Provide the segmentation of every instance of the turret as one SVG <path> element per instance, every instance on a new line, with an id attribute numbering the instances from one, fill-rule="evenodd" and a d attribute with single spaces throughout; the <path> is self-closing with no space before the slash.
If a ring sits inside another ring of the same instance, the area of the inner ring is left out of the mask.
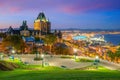
<path id="1" fill-rule="evenodd" d="M 20 30 L 28 30 L 27 21 L 25 21 L 27 20 L 23 21 L 22 26 L 20 26 Z"/>

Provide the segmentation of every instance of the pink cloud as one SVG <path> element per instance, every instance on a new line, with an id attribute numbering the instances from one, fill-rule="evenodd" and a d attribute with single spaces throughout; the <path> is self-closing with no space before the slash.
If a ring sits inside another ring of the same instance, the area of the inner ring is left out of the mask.
<path id="1" fill-rule="evenodd" d="M 86 12 L 92 10 L 96 10 L 96 9 L 100 10 L 111 9 L 120 8 L 118 3 L 120 2 L 119 0 L 33 0 L 35 1 L 31 0 L 0 0 L 0 4 L 1 8 L 2 8 L 6 11 L 3 11 L 7 13 L 10 11 L 11 13 L 14 12 L 16 13 L 22 11 L 20 12 L 25 11 L 29 11 L 33 12 L 31 11 L 36 10 L 40 11 L 43 10 L 43 11 L 45 10 L 49 11 L 47 10 L 51 11 L 52 10 L 56 12 L 61 11 L 59 12 L 70 13 L 75 13 Z"/>
<path id="2" fill-rule="evenodd" d="M 88 12 L 92 10 L 105 10 L 110 9 L 110 4 L 104 4 L 98 3 L 100 4 L 90 4 L 86 5 L 88 6 L 79 4 L 73 5 L 63 5 L 59 7 L 59 11 L 67 13 L 75 13 Z"/>
<path id="3" fill-rule="evenodd" d="M 20 8 L 14 7 L 11 7 L 7 8 L 2 8 L 0 9 L 0 13 L 5 15 L 8 14 L 12 14 L 20 12 Z"/>
<path id="4" fill-rule="evenodd" d="M 20 8 L 16 7 L 13 7 L 9 8 L 9 11 L 13 13 L 19 12 L 20 10 Z"/>
<path id="5" fill-rule="evenodd" d="M 3 6 L 2 2 L 1 4 L 0 2 L 0 7 Z"/>

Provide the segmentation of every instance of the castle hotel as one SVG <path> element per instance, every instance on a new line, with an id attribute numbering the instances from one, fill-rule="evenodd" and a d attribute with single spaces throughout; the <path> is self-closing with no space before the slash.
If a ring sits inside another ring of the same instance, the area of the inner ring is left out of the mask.
<path id="1" fill-rule="evenodd" d="M 60 32 L 55 31 L 55 33 L 51 33 L 51 22 L 48 20 L 43 12 L 39 13 L 38 17 L 35 19 L 34 24 L 34 28 L 28 28 L 27 21 L 23 21 L 22 25 L 18 28 L 14 29 L 10 26 L 6 32 L 5 31 L 6 35 L 10 36 L 8 35 L 16 35 L 20 36 L 18 35 L 22 36 L 23 41 L 25 42 L 27 46 L 24 50 L 23 52 L 25 53 L 29 53 L 33 51 L 34 46 L 36 46 L 39 52 L 41 51 L 41 46 L 44 45 L 44 42 L 41 38 L 48 34 L 52 34 L 58 37 L 58 41 L 60 41 L 62 37 L 62 33 L 59 31 Z M 11 46 L 8 47 L 11 48 Z M 3 50 L 2 48 L 1 52 Z M 35 39 L 38 38 L 40 39 Z"/>
<path id="2" fill-rule="evenodd" d="M 51 24 L 48 19 L 47 20 L 44 14 L 45 13 L 40 13 L 37 18 L 34 22 L 34 30 L 38 30 L 42 32 L 43 33 L 47 33 L 45 34 L 50 33 Z"/>
<path id="3" fill-rule="evenodd" d="M 51 31 L 51 24 L 49 20 L 48 20 L 43 12 L 39 13 L 39 14 L 37 18 L 34 22 L 34 29 L 32 29 L 28 28 L 27 21 L 23 21 L 22 25 L 17 29 L 14 29 L 10 26 L 6 33 L 6 34 L 10 35 L 17 34 L 15 35 L 29 36 L 39 36 L 49 34 Z"/>

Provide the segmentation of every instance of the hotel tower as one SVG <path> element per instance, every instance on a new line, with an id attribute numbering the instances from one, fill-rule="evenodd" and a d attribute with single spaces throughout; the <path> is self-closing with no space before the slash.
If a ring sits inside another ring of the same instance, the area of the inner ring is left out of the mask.
<path id="1" fill-rule="evenodd" d="M 34 30 L 38 30 L 41 31 L 42 34 L 46 34 L 50 33 L 51 28 L 51 24 L 47 18 L 46 20 L 46 17 L 44 13 L 43 12 L 39 13 L 39 14 L 37 18 L 34 22 Z"/>

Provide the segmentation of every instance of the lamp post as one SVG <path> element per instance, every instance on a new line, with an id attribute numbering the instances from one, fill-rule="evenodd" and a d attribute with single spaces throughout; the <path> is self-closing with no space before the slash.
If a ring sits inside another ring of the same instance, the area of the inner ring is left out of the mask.
<path id="1" fill-rule="evenodd" d="M 95 64 L 97 69 L 98 68 L 98 64 L 100 61 L 99 60 L 99 56 L 97 56 L 95 57 L 94 66 Z"/>
<path id="2" fill-rule="evenodd" d="M 39 53 L 40 52 L 36 51 L 36 58 L 37 58 L 41 57 L 39 55 Z"/>
<path id="3" fill-rule="evenodd" d="M 3 55 L 4 54 L 0 53 L 0 60 L 3 60 Z"/>
<path id="4" fill-rule="evenodd" d="M 100 57 L 96 56 L 96 60 L 100 59 L 98 58 Z"/>
<path id="5" fill-rule="evenodd" d="M 44 54 L 41 54 L 42 62 L 42 67 L 44 67 Z"/>
<path id="6" fill-rule="evenodd" d="M 74 59 L 76 60 L 77 53 L 77 49 L 75 47 L 74 49 Z"/>
<path id="7" fill-rule="evenodd" d="M 13 55 L 15 52 L 15 50 L 12 50 Z"/>
<path id="8" fill-rule="evenodd" d="M 12 54 L 14 55 L 11 56 L 12 60 L 14 60 L 14 56 L 15 50 L 12 50 Z"/>

